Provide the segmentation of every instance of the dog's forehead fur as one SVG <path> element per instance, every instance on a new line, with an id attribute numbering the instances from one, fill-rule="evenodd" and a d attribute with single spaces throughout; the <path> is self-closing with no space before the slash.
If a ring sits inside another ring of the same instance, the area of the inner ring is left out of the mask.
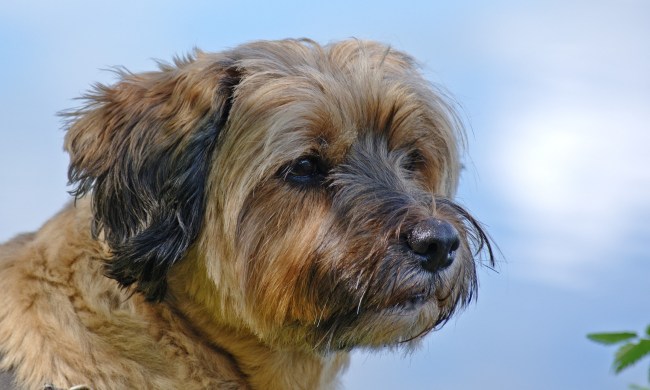
<path id="1" fill-rule="evenodd" d="M 332 165 L 342 164 L 351 145 L 365 132 L 382 134 L 391 150 L 402 149 L 407 152 L 415 150 L 426 163 L 428 184 L 433 192 L 451 196 L 456 189 L 459 167 L 456 147 L 462 135 L 452 110 L 438 92 L 433 94 L 431 85 L 422 79 L 411 58 L 386 46 L 371 42 L 352 40 L 321 47 L 312 42 L 290 41 L 257 43 L 236 49 L 232 56 L 237 59 L 236 66 L 241 68 L 241 81 L 235 90 L 234 101 L 217 159 L 228 164 L 217 162 L 216 167 L 230 165 L 233 160 L 250 161 L 258 168 L 251 178 L 251 186 L 284 163 L 309 154 L 319 155 Z"/>

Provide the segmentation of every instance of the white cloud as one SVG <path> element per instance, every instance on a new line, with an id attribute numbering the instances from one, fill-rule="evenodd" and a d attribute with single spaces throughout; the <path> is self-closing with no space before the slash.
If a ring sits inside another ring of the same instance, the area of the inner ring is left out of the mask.
<path id="1" fill-rule="evenodd" d="M 510 72 L 496 100 L 496 133 L 489 148 L 494 151 L 487 172 L 496 192 L 512 209 L 509 222 L 518 228 L 521 240 L 511 248 L 513 271 L 526 277 L 570 287 L 589 285 L 590 272 L 619 264 L 638 243 L 629 243 L 630 231 L 636 227 L 638 213 L 650 213 L 650 112 L 650 56 L 643 37 L 650 35 L 650 28 L 639 16 L 644 4 L 627 2 L 622 6 L 584 5 L 579 8 L 568 6 L 562 12 L 540 13 L 534 21 L 528 18 L 525 26 L 515 14 L 493 23 L 493 34 L 483 37 L 483 49 L 490 61 Z"/>
<path id="2" fill-rule="evenodd" d="M 645 122 L 641 115 L 630 117 L 633 113 L 615 113 L 599 114 L 594 110 L 585 111 L 557 109 L 551 102 L 523 115 L 511 118 L 504 123 L 503 141 L 492 167 L 500 194 L 513 208 L 513 223 L 518 223 L 526 239 L 517 251 L 529 263 L 525 274 L 553 282 L 573 286 L 585 283 L 584 267 L 608 266 L 611 254 L 625 255 L 626 241 L 636 213 L 645 210 L 650 212 L 650 153 L 646 150 L 650 142 L 650 134 L 643 129 Z"/>

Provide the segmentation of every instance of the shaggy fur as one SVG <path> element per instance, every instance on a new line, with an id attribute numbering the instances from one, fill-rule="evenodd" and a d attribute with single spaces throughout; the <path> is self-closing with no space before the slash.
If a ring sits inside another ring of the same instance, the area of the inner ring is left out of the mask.
<path id="1" fill-rule="evenodd" d="M 20 386 L 34 390 L 48 383 L 59 388 L 84 385 L 97 389 L 311 389 L 335 387 L 352 349 L 415 345 L 424 334 L 444 324 L 457 309 L 470 301 L 477 287 L 475 256 L 484 248 L 492 262 L 490 243 L 477 221 L 452 200 L 460 171 L 458 145 L 463 133 L 450 106 L 418 73 L 411 57 L 380 44 L 353 40 L 322 46 L 305 39 L 250 43 L 222 53 L 197 52 L 153 72 L 137 74 L 118 69 L 119 82 L 112 86 L 96 85 L 83 108 L 63 114 L 68 118 L 65 146 L 71 157 L 69 176 L 76 199 L 37 232 L 19 236 L 0 247 L 0 370 L 11 370 Z M 429 236 L 451 236 L 448 247 L 434 250 Z M 439 260 L 430 254 L 436 250 L 444 255 Z"/>

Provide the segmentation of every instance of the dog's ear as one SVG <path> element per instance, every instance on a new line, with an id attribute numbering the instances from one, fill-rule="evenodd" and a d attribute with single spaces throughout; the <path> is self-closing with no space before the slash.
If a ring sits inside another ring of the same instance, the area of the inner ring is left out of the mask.
<path id="1" fill-rule="evenodd" d="M 106 263 L 106 274 L 126 287 L 133 285 L 150 300 L 160 300 L 165 296 L 167 274 L 171 266 L 183 257 L 198 234 L 203 219 L 206 181 L 218 137 L 227 120 L 239 74 L 232 61 L 198 51 L 192 56 L 175 60 L 173 65 L 161 64 L 159 71 L 135 74 L 122 70 L 117 71 L 120 80 L 114 86 L 96 85 L 93 91 L 84 97 L 87 104 L 80 110 L 63 113 L 69 119 L 64 148 L 70 153 L 69 181 L 76 187 L 72 192 L 77 198 L 89 193 L 92 198 L 94 236 L 103 235 L 111 250 L 111 256 Z"/>

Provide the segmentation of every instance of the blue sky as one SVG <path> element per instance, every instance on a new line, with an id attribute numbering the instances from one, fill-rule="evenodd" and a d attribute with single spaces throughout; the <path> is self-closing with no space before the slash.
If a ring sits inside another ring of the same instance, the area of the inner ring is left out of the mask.
<path id="1" fill-rule="evenodd" d="M 95 4 L 85 1 L 3 1 L 0 9 L 0 240 L 37 228 L 68 200 L 66 181 L 67 156 L 62 151 L 63 130 L 55 112 L 78 105 L 74 100 L 95 81 L 111 82 L 112 74 L 102 70 L 118 64 L 137 72 L 154 68 L 154 58 L 167 59 L 196 47 L 213 52 L 255 39 L 309 37 L 323 43 L 352 36 L 384 41 L 417 57 L 428 79 L 445 86 L 460 103 L 468 129 L 468 155 L 458 198 L 486 224 L 503 253 L 496 273 L 485 268 L 480 271 L 481 285 L 478 302 L 426 339 L 421 349 L 406 355 L 402 351 L 358 352 L 343 380 L 347 389 L 621 389 L 629 383 L 647 383 L 648 362 L 616 377 L 609 370 L 614 350 L 590 343 L 583 336 L 590 331 L 641 330 L 650 322 L 650 135 L 650 4 L 646 0 L 521 2 L 511 1 L 400 2 L 376 1 L 369 3 L 334 0 L 317 4 L 308 2 L 116 1 Z"/>

